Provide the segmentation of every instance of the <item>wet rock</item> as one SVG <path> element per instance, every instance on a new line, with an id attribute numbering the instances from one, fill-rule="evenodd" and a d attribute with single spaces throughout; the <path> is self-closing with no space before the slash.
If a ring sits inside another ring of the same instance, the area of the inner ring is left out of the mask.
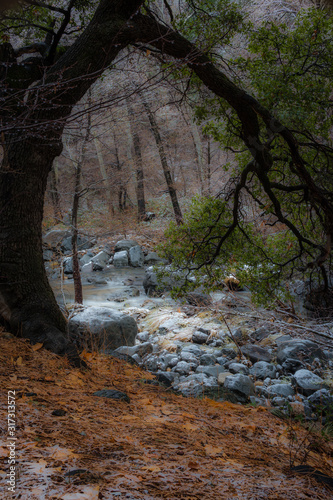
<path id="1" fill-rule="evenodd" d="M 121 353 L 113 350 L 106 350 L 105 353 L 106 354 L 109 356 L 120 360 L 135 366 L 139 366 L 139 364 L 137 360 L 133 357 L 126 354 Z"/>
<path id="2" fill-rule="evenodd" d="M 221 373 L 220 373 L 218 377 L 218 384 L 220 385 L 224 385 L 226 378 L 234 374 L 230 373 L 232 372 L 226 371 Z"/>
<path id="3" fill-rule="evenodd" d="M 231 392 L 236 396 L 239 401 L 244 403 L 248 401 L 250 395 L 255 395 L 255 387 L 252 381 L 248 376 L 241 374 L 234 374 L 226 377 L 224 384 L 224 388 Z"/>
<path id="4" fill-rule="evenodd" d="M 249 374 L 249 370 L 246 366 L 241 363 L 230 363 L 228 366 L 228 370 L 233 374 L 241 373 L 245 375 L 247 375 Z"/>
<path id="5" fill-rule="evenodd" d="M 132 355 L 137 354 L 141 357 L 142 357 L 147 354 L 149 354 L 153 352 L 153 346 L 150 342 L 146 342 L 141 344 L 132 346 L 122 346 L 117 348 L 116 351 L 120 353 L 126 354 L 130 356 L 134 356 Z"/>
<path id="6" fill-rule="evenodd" d="M 136 244 L 136 246 L 131 247 L 128 252 L 129 258 L 129 262 L 132 267 L 142 267 L 144 262 L 144 256 L 140 246 Z"/>
<path id="7" fill-rule="evenodd" d="M 282 384 L 277 383 L 279 384 L 274 384 L 264 389 L 265 393 L 269 396 L 281 396 L 285 398 L 289 396 L 293 396 L 294 394 L 294 390 L 290 384 L 286 384 L 280 383 Z"/>
<path id="8" fill-rule="evenodd" d="M 81 269 L 81 273 L 84 274 L 89 274 L 93 272 L 93 263 L 91 262 L 87 262 L 89 263 L 84 264 Z"/>
<path id="9" fill-rule="evenodd" d="M 190 397 L 197 397 L 205 395 L 209 396 L 217 392 L 219 387 L 217 381 L 216 377 L 209 377 L 202 373 L 200 374 L 194 374 L 189 376 L 178 384 L 174 386 L 174 389 L 178 391 L 185 396 Z"/>
<path id="10" fill-rule="evenodd" d="M 221 355 L 228 357 L 230 359 L 234 359 L 237 355 L 234 349 L 226 347 L 221 350 Z"/>
<path id="11" fill-rule="evenodd" d="M 196 356 L 198 356 L 200 357 L 203 351 L 201 349 L 198 345 L 194 344 L 188 344 L 183 347 L 182 352 L 186 352 L 187 351 L 192 353 Z"/>
<path id="12" fill-rule="evenodd" d="M 102 390 L 97 391 L 92 395 L 99 397 L 107 398 L 112 399 L 124 401 L 128 403 L 130 403 L 130 399 L 127 394 L 120 391 L 108 389 L 104 389 Z"/>
<path id="13" fill-rule="evenodd" d="M 182 351 L 180 354 L 180 356 L 181 360 L 190 363 L 191 366 L 194 371 L 199 364 L 199 362 L 197 358 L 194 354 L 189 351 Z"/>
<path id="14" fill-rule="evenodd" d="M 106 266 L 111 256 L 104 251 L 100 251 L 96 256 L 91 259 L 91 261 L 93 264 L 93 270 L 95 271 L 99 271 L 103 270 Z"/>
<path id="15" fill-rule="evenodd" d="M 144 258 L 144 264 L 147 265 L 155 265 L 160 263 L 163 261 L 158 255 L 156 252 L 149 252 Z"/>
<path id="16" fill-rule="evenodd" d="M 206 343 L 209 336 L 209 333 L 207 333 L 201 329 L 199 329 L 195 331 L 192 336 L 192 342 L 199 344 L 203 344 Z"/>
<path id="17" fill-rule="evenodd" d="M 270 362 L 272 357 L 268 349 L 252 344 L 247 344 L 241 347 L 241 349 L 242 353 L 248 358 L 249 358 L 252 363 L 255 363 L 259 361 L 265 361 L 269 363 Z"/>
<path id="18" fill-rule="evenodd" d="M 270 379 L 275 379 L 276 377 L 276 368 L 274 365 L 264 361 L 257 361 L 250 369 L 250 373 L 254 378 L 262 380 L 267 379 L 265 378 L 270 377 Z"/>
<path id="19" fill-rule="evenodd" d="M 181 375 L 187 375 L 192 369 L 191 364 L 185 361 L 179 361 L 175 367 L 174 366 L 173 370 Z"/>
<path id="20" fill-rule="evenodd" d="M 319 348 L 317 344 L 309 340 L 297 339 L 288 341 L 281 344 L 278 348 L 277 355 L 277 359 L 278 363 L 282 365 L 288 358 L 298 359 L 312 362 L 316 357 L 320 359 L 326 359 L 324 352 Z"/>
<path id="21" fill-rule="evenodd" d="M 137 324 L 133 318 L 120 312 L 108 308 L 98 307 L 88 307 L 83 311 L 76 314 L 69 320 L 68 326 L 69 336 L 72 341 L 81 349 L 86 347 L 99 349 L 103 352 L 111 349 L 115 349 L 121 346 L 130 346 L 134 345 L 137 332 Z"/>
<path id="22" fill-rule="evenodd" d="M 150 296 L 154 296 L 156 294 L 160 294 L 163 292 L 158 292 L 157 288 L 158 286 L 158 282 L 156 273 L 154 272 L 152 268 L 148 268 L 145 272 L 145 277 L 143 281 L 143 285 L 146 295 Z"/>
<path id="23" fill-rule="evenodd" d="M 333 413 L 333 397 L 327 389 L 320 389 L 309 396 L 307 400 L 311 408 L 316 411 L 320 412 L 324 415 L 329 414 L 332 419 Z"/>
<path id="24" fill-rule="evenodd" d="M 77 240 L 77 247 L 79 251 L 81 250 L 85 250 L 89 249 L 93 247 L 95 243 L 95 240 L 89 239 L 85 237 L 78 235 Z M 62 252 L 67 252 L 65 251 L 71 252 L 72 250 L 72 238 L 73 237 L 69 236 L 65 238 L 64 238 L 61 244 L 61 248 Z"/>
<path id="25" fill-rule="evenodd" d="M 118 268 L 123 267 L 125 267 L 129 265 L 128 259 L 128 255 L 127 251 L 123 250 L 125 251 L 120 251 L 114 254 L 113 261 L 113 265 Z"/>
<path id="26" fill-rule="evenodd" d="M 141 342 L 147 342 L 149 338 L 149 332 L 145 331 L 143 332 L 139 332 L 136 337 L 136 339 L 140 341 Z"/>
<path id="27" fill-rule="evenodd" d="M 71 257 L 66 257 L 63 261 L 63 270 L 64 274 L 68 275 L 69 274 L 73 274 L 73 258 Z"/>
<path id="28" fill-rule="evenodd" d="M 216 362 L 216 356 L 211 354 L 202 354 L 200 358 L 200 365 L 206 366 L 209 365 L 214 365 Z"/>
<path id="29" fill-rule="evenodd" d="M 198 366 L 196 370 L 196 373 L 203 373 L 208 376 L 218 378 L 220 374 L 221 373 L 225 372 L 225 368 L 223 366 L 219 365 L 214 365 L 212 366 Z"/>
<path id="30" fill-rule="evenodd" d="M 226 357 L 222 356 L 224 357 L 218 357 L 216 358 L 216 362 L 223 366 L 226 366 L 229 362 L 230 364 L 230 359 Z"/>
<path id="31" fill-rule="evenodd" d="M 309 396 L 319 390 L 323 388 L 324 382 L 322 378 L 310 371 L 305 369 L 302 369 L 297 371 L 294 375 L 294 382 L 296 387 L 298 391 L 307 396 Z"/>
<path id="32" fill-rule="evenodd" d="M 210 296 L 206 294 L 195 292 L 191 292 L 187 294 L 185 298 L 188 304 L 199 307 L 203 307 L 208 306 L 212 304 L 212 300 Z"/>
<path id="33" fill-rule="evenodd" d="M 124 239 L 125 240 L 120 240 L 116 243 L 115 248 L 115 252 L 127 251 L 131 248 L 135 246 L 139 246 L 138 245 L 137 241 Z"/>
<path id="34" fill-rule="evenodd" d="M 60 247 L 62 241 L 69 236 L 70 236 L 70 231 L 66 230 L 55 230 L 55 229 L 46 233 L 44 237 L 43 238 L 43 243 L 48 247 L 54 250 L 55 250 Z"/>
<path id="35" fill-rule="evenodd" d="M 276 330 L 270 326 L 263 326 L 254 331 L 251 335 L 252 338 L 259 342 L 270 335 Z"/>
<path id="36" fill-rule="evenodd" d="M 305 367 L 304 363 L 302 363 L 299 359 L 287 358 L 282 364 L 282 368 L 285 373 L 288 374 L 293 374 L 297 371 Z"/>
<path id="37" fill-rule="evenodd" d="M 94 256 L 93 254 L 89 252 L 82 256 L 79 261 L 80 266 L 82 267 L 86 264 L 89 263 Z"/>
<path id="38" fill-rule="evenodd" d="M 160 372 L 155 373 L 155 376 L 158 381 L 168 387 L 172 386 L 172 385 L 175 381 L 177 378 L 177 374 L 173 372 L 163 371 L 165 372 L 160 371 Z"/>

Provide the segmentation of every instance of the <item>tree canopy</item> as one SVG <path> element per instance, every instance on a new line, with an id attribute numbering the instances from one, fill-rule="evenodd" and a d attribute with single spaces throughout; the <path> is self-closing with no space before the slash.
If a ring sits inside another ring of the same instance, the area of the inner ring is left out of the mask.
<path id="1" fill-rule="evenodd" d="M 169 2 L 163 2 L 169 15 L 161 20 L 156 2 L 113 0 L 90 1 L 86 0 L 41 1 L 25 0 L 18 10 L 2 12 L 0 22 L 1 135 L 3 158 L 0 173 L 0 209 L 2 220 L 0 247 L 0 313 L 12 330 L 59 353 L 69 353 L 75 358 L 75 351 L 65 338 L 66 323 L 56 303 L 44 270 L 41 246 L 41 226 L 46 182 L 54 159 L 62 150 L 61 134 L 75 106 L 106 69 L 112 70 L 120 57 L 126 57 L 126 47 L 131 46 L 140 51 L 148 51 L 166 68 L 176 59 L 181 77 L 187 79 L 188 86 L 199 90 L 205 85 L 206 100 L 197 109 L 198 118 L 210 118 L 205 130 L 220 140 L 224 147 L 234 151 L 237 162 L 233 177 L 219 197 L 199 205 L 199 214 L 204 212 L 208 227 L 195 226 L 201 237 L 199 242 L 189 226 L 180 229 L 182 240 L 193 248 L 180 264 L 208 271 L 225 252 L 230 260 L 236 241 L 250 244 L 249 263 L 253 268 L 255 255 L 260 256 L 259 275 L 264 264 L 280 274 L 281 268 L 319 270 L 328 289 L 333 215 L 331 180 L 330 107 L 331 35 L 325 11 L 307 10 L 289 31 L 281 25 L 252 28 L 236 3 L 207 0 L 180 3 L 181 9 L 174 12 Z M 278 247 L 273 235 L 266 236 L 251 225 L 245 212 L 248 197 L 265 215 L 264 224 L 281 225 Z M 232 47 L 232 53 L 239 51 L 246 55 L 246 38 L 250 38 L 249 55 L 233 62 L 226 55 L 225 44 L 231 44 L 236 33 L 240 42 Z M 203 258 L 202 248 L 208 249 Z"/>

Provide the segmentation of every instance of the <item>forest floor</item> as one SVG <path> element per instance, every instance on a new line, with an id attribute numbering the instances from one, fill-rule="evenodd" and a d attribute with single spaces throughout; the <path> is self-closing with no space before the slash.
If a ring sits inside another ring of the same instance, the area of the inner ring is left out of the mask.
<path id="1" fill-rule="evenodd" d="M 206 399 L 183 398 L 161 386 L 146 382 L 154 378 L 152 374 L 122 361 L 98 354 L 83 353 L 89 368 L 82 370 L 71 368 L 64 359 L 44 350 L 41 345 L 32 346 L 26 341 L 13 338 L 3 330 L 0 334 L 0 370 L 1 404 L 0 480 L 1 498 L 65 500 L 132 499 L 156 500 L 161 499 L 266 499 L 333 499 L 333 491 L 308 471 L 315 470 L 332 477 L 333 461 L 333 443 L 318 431 L 309 431 L 299 423 L 281 419 L 262 407 L 254 408 Z M 125 392 L 131 402 L 96 397 L 93 393 L 104 388 Z M 8 491 L 8 461 L 10 453 L 15 454 L 15 492 Z M 303 462 L 309 466 L 307 473 L 297 473 L 290 468 Z M 10 419 L 15 421 L 15 428 L 8 429 L 7 395 L 10 394 Z M 13 394 L 15 390 L 15 413 L 13 409 Z M 15 443 L 15 449 L 7 447 L 11 443 Z"/>

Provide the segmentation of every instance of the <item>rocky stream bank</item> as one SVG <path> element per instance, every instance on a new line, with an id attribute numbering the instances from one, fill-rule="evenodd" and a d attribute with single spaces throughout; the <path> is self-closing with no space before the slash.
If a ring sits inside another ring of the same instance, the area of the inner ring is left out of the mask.
<path id="1" fill-rule="evenodd" d="M 255 308 L 251 303 L 249 292 L 230 291 L 227 287 L 208 296 L 200 292 L 188 294 L 183 301 L 173 301 L 168 294 L 170 283 L 159 283 L 151 265 L 166 265 L 156 253 L 132 240 L 121 240 L 102 248 L 82 239 L 80 261 L 85 301 L 83 306 L 70 308 L 69 335 L 80 349 L 97 349 L 108 355 L 118 357 L 143 367 L 155 375 L 155 383 L 164 385 L 186 397 L 209 397 L 219 401 L 266 406 L 287 414 L 300 415 L 309 420 L 320 419 L 324 424 L 333 420 L 333 322 L 319 322 L 303 317 Z M 64 232 L 52 231 L 45 236 L 45 259 L 51 280 L 60 302 L 72 302 L 72 271 L 70 239 Z M 61 282 L 62 269 L 67 279 Z"/>

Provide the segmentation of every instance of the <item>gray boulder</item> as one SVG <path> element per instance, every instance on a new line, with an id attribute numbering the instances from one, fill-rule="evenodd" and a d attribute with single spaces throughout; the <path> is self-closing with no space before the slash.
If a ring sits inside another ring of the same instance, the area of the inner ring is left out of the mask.
<path id="1" fill-rule="evenodd" d="M 257 361 L 250 369 L 250 373 L 254 378 L 262 380 L 266 379 L 268 377 L 272 379 L 276 379 L 276 367 L 272 364 L 268 363 L 264 361 Z"/>
<path id="2" fill-rule="evenodd" d="M 208 396 L 218 392 L 219 388 L 216 377 L 209 377 L 201 373 L 189 375 L 185 380 L 174 386 L 174 389 L 178 391 L 185 396 L 190 397 L 197 397 L 201 396 L 206 395 Z"/>
<path id="3" fill-rule="evenodd" d="M 147 265 L 155 265 L 160 263 L 163 261 L 158 255 L 156 252 L 149 252 L 144 258 L 144 264 Z"/>
<path id="4" fill-rule="evenodd" d="M 209 336 L 209 333 L 207 333 L 201 329 L 197 329 L 192 335 L 192 342 L 199 344 L 203 344 L 206 343 Z"/>
<path id="5" fill-rule="evenodd" d="M 88 252 L 80 258 L 79 262 L 80 266 L 84 266 L 86 264 L 90 262 L 93 257 L 93 254 L 89 252 Z"/>
<path id="6" fill-rule="evenodd" d="M 110 255 L 104 251 L 100 251 L 95 257 L 91 258 L 91 262 L 93 263 L 93 269 L 94 271 L 98 271 L 103 270 L 106 266 L 110 258 Z"/>
<path id="7" fill-rule="evenodd" d="M 128 240 L 124 239 L 117 242 L 115 246 L 115 252 L 126 251 L 135 246 L 138 246 L 138 244 L 136 241 L 132 240 Z"/>
<path id="8" fill-rule="evenodd" d="M 81 349 L 86 347 L 90 349 L 98 349 L 106 353 L 121 346 L 133 346 L 135 342 L 135 338 L 137 334 L 137 324 L 133 318 L 122 313 L 108 308 L 98 307 L 90 307 L 75 315 L 69 320 L 68 324 L 69 338 Z"/>
<path id="9" fill-rule="evenodd" d="M 64 274 L 68 275 L 69 274 L 73 274 L 73 259 L 72 257 L 68 257 L 63 260 L 63 270 Z"/>
<path id="10" fill-rule="evenodd" d="M 70 231 L 66 230 L 52 230 L 48 232 L 47 232 L 43 238 L 43 243 L 48 247 L 55 250 L 56 249 L 60 246 L 64 238 L 70 236 Z"/>
<path id="11" fill-rule="evenodd" d="M 305 369 L 302 369 L 297 371 L 294 375 L 294 381 L 295 385 L 299 391 L 306 396 L 309 396 L 319 390 L 323 388 L 324 382 L 322 378 L 310 371 Z"/>
<path id="12" fill-rule="evenodd" d="M 203 373 L 208 376 L 218 378 L 220 374 L 226 371 L 224 367 L 220 365 L 207 366 L 203 366 L 201 365 L 197 367 L 196 372 L 197 373 Z"/>
<path id="13" fill-rule="evenodd" d="M 115 253 L 113 259 L 113 265 L 118 268 L 123 267 L 125 267 L 129 265 L 128 256 L 128 254 L 126 250 L 122 251 L 120 251 Z"/>
<path id="14" fill-rule="evenodd" d="M 192 367 L 192 369 L 195 369 L 199 364 L 199 362 L 197 358 L 194 354 L 189 351 L 182 351 L 180 354 L 181 360 L 190 363 Z"/>
<path id="15" fill-rule="evenodd" d="M 312 362 L 316 357 L 320 359 L 327 359 L 324 353 L 317 344 L 309 340 L 296 339 L 294 340 L 288 341 L 280 344 L 277 351 L 277 359 L 278 363 L 282 365 L 288 358 L 298 359 Z"/>
<path id="16" fill-rule="evenodd" d="M 142 267 L 144 262 L 144 256 L 140 246 L 136 244 L 136 246 L 131 247 L 128 252 L 129 256 L 129 262 L 132 267 Z"/>
<path id="17" fill-rule="evenodd" d="M 216 361 L 216 356 L 212 354 L 210 354 L 204 353 L 206 354 L 202 354 L 200 358 L 200 365 L 206 366 L 209 365 L 215 365 Z"/>
<path id="18" fill-rule="evenodd" d="M 234 374 L 241 373 L 245 375 L 247 375 L 249 374 L 249 370 L 244 364 L 240 363 L 230 363 L 228 366 L 228 370 L 232 373 Z"/>
<path id="19" fill-rule="evenodd" d="M 241 402 L 247 402 L 250 395 L 255 395 L 255 387 L 252 381 L 248 376 L 241 374 L 229 375 L 231 376 L 226 377 L 224 384 L 224 388 L 233 393 L 237 398 Z"/>
<path id="20" fill-rule="evenodd" d="M 203 352 L 199 346 L 195 344 L 188 344 L 184 346 L 182 350 L 182 354 L 184 352 L 190 352 L 194 354 L 196 356 L 201 356 Z"/>
<path id="21" fill-rule="evenodd" d="M 95 241 L 92 241 L 92 240 L 82 236 L 78 235 L 77 240 L 77 246 L 78 250 L 86 250 L 92 248 L 94 245 Z M 69 236 L 65 238 L 64 238 L 62 242 L 61 243 L 61 250 L 64 252 L 68 251 L 69 252 L 73 251 L 72 250 L 72 238 L 73 237 Z"/>
<path id="22" fill-rule="evenodd" d="M 309 396 L 307 400 L 309 404 L 312 409 L 320 412 L 324 415 L 329 414 L 332 419 L 333 409 L 333 397 L 327 389 L 320 389 Z"/>
<path id="23" fill-rule="evenodd" d="M 289 384 L 273 384 L 265 389 L 266 392 L 268 396 L 280 396 L 286 398 L 289 396 L 293 396 L 294 395 L 294 391 L 291 385 Z"/>
<path id="24" fill-rule="evenodd" d="M 187 375 L 192 369 L 191 364 L 185 361 L 179 361 L 175 367 L 172 370 L 182 375 Z"/>
<path id="25" fill-rule="evenodd" d="M 259 361 L 265 361 L 269 363 L 271 361 L 272 357 L 268 349 L 252 344 L 247 344 L 241 347 L 242 354 L 243 353 L 247 358 L 249 358 L 252 363 L 255 363 Z"/>
<path id="26" fill-rule="evenodd" d="M 87 262 L 89 263 L 84 264 L 81 269 L 81 273 L 84 274 L 88 274 L 93 272 L 93 263 L 91 262 Z"/>
<path id="27" fill-rule="evenodd" d="M 141 344 L 132 346 L 125 345 L 117 348 L 116 351 L 117 352 L 128 355 L 129 356 L 134 356 L 132 355 L 137 354 L 141 357 L 142 357 L 147 354 L 149 354 L 153 352 L 153 346 L 150 342 L 146 342 Z"/>

